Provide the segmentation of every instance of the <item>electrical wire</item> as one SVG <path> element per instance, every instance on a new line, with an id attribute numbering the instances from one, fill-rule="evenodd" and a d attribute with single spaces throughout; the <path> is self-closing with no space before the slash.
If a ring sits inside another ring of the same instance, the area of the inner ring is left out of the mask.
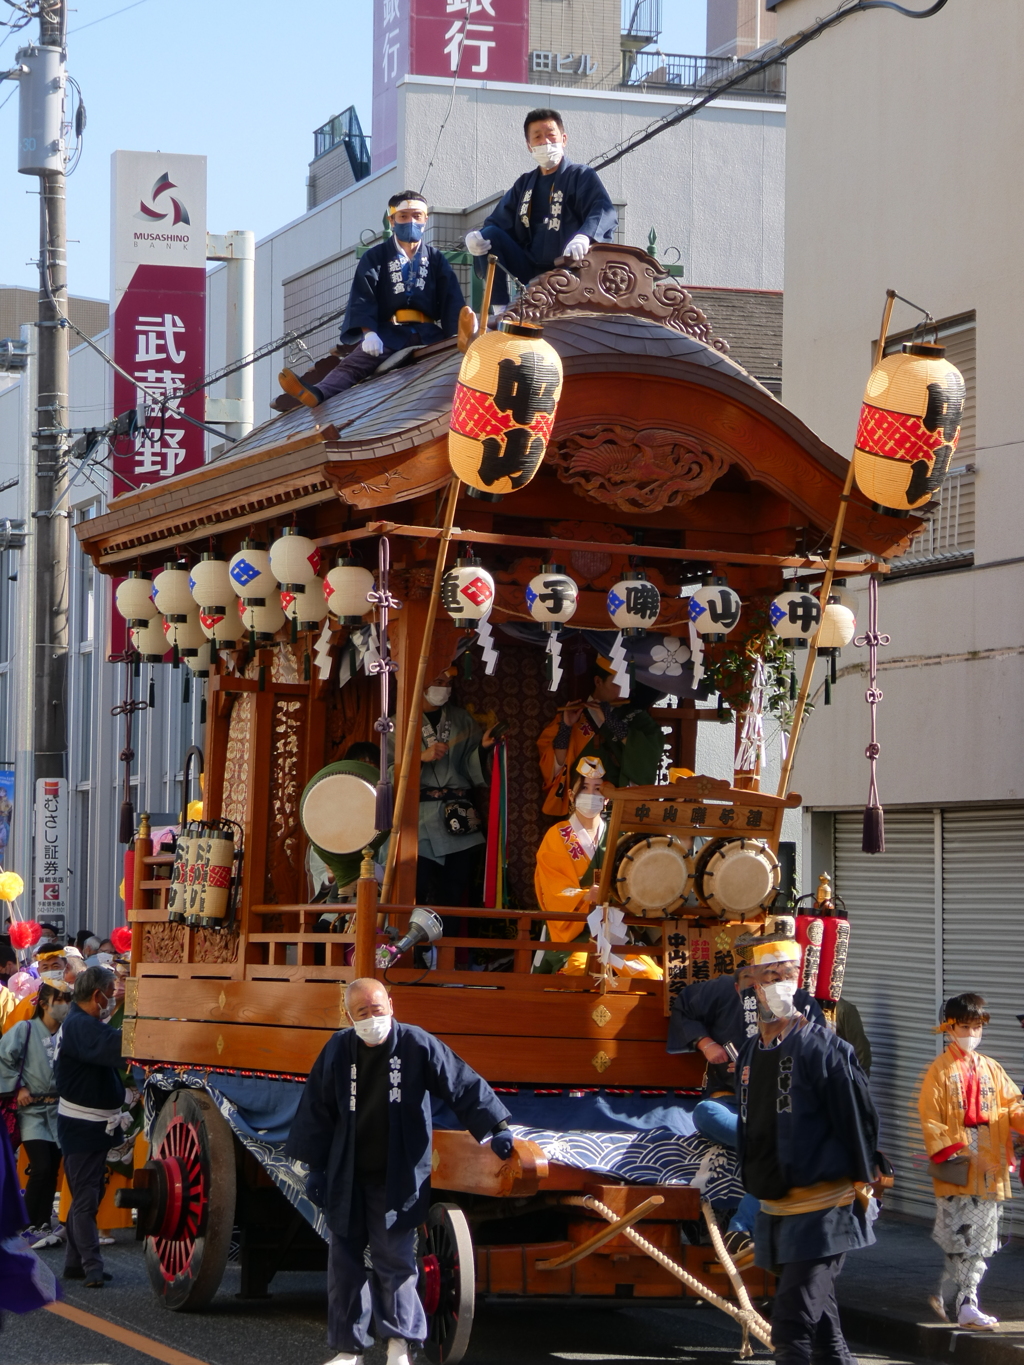
<path id="1" fill-rule="evenodd" d="M 434 148 L 420 187 L 420 194 L 422 195 L 437 154 L 443 134 L 452 113 L 461 63 L 465 48 L 465 40 L 468 30 L 471 7 L 467 5 L 467 12 L 459 39 L 458 53 L 451 88 L 448 108 L 440 126 Z"/>
<path id="2" fill-rule="evenodd" d="M 133 3 L 79 26 L 75 29 L 69 31 L 69 34 L 78 33 L 89 27 L 96 25 L 148 2 L 148 0 L 135 0 Z"/>

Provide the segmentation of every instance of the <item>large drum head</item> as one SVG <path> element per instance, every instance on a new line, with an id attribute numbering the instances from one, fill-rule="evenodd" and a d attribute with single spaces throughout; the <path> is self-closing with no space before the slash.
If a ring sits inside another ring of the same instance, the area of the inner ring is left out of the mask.
<path id="1" fill-rule="evenodd" d="M 693 865 L 687 846 L 679 837 L 670 835 L 649 837 L 632 835 L 621 842 L 617 851 L 614 882 L 616 895 L 623 907 L 631 914 L 658 918 L 669 914 L 685 901 L 692 883 Z"/>
<path id="2" fill-rule="evenodd" d="M 370 844 L 377 834 L 375 823 L 376 791 L 371 783 L 351 773 L 328 772 L 312 781 L 304 792 L 300 805 L 300 819 L 306 835 L 315 846 L 332 854 L 352 854 Z"/>
<path id="3" fill-rule="evenodd" d="M 695 886 L 699 897 L 718 915 L 745 915 L 765 908 L 774 898 L 780 885 L 780 869 L 778 861 L 771 849 L 761 841 L 746 839 L 724 839 L 714 841 L 701 850 L 695 875 Z"/>

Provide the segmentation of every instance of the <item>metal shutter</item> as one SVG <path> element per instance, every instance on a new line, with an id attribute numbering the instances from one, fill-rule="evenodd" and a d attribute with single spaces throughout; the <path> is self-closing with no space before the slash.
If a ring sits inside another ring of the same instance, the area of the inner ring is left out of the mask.
<path id="1" fill-rule="evenodd" d="M 871 1091 L 881 1119 L 880 1145 L 896 1168 L 896 1185 L 889 1202 L 893 1208 L 927 1217 L 934 1213 L 933 1189 L 924 1164 L 911 1158 L 924 1152 L 915 1103 L 921 1076 L 936 1054 L 937 1001 L 935 847 L 935 814 L 930 811 L 886 811 L 885 822 L 886 853 L 868 856 L 861 852 L 862 813 L 840 812 L 835 817 L 835 891 L 846 903 L 851 925 L 850 948 L 843 993 L 859 1008 L 872 1049 Z"/>
<path id="2" fill-rule="evenodd" d="M 1023 1074 L 1024 1036 L 1015 1015 L 1024 1011 L 1024 948 L 1020 932 L 1024 919 L 1024 806 L 951 809 L 943 811 L 943 992 L 945 998 L 970 990 L 985 996 L 992 1018 L 983 1038 L 983 1050 L 998 1061 L 1019 1085 Z M 1024 1213 L 1007 1204 L 1004 1214 L 1009 1231 L 1024 1232 Z"/>

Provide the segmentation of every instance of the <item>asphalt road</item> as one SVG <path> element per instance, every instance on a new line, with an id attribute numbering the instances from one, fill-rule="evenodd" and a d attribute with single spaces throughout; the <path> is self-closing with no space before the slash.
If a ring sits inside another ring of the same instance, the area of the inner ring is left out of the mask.
<path id="1" fill-rule="evenodd" d="M 332 1355 L 326 1344 L 325 1275 L 281 1274 L 272 1282 L 272 1296 L 263 1302 L 237 1298 L 238 1268 L 229 1266 L 221 1289 L 206 1312 L 192 1315 L 166 1312 L 151 1295 L 140 1248 L 129 1232 L 118 1232 L 116 1246 L 107 1249 L 107 1267 L 115 1277 L 103 1290 L 89 1290 L 68 1282 L 62 1306 L 71 1318 L 48 1311 L 21 1317 L 6 1315 L 0 1334 L 0 1360 L 5 1365 L 152 1365 L 155 1359 L 173 1365 L 319 1365 Z M 673 1365 L 695 1361 L 703 1365 L 730 1365 L 738 1359 L 740 1332 L 717 1311 L 703 1306 L 669 1309 L 635 1306 L 608 1308 L 480 1305 L 466 1365 L 524 1365 L 524 1361 L 547 1365 Z M 909 1357 L 860 1353 L 860 1365 L 906 1365 Z M 55 1271 L 60 1272 L 62 1250 L 42 1253 Z M 376 1347 L 367 1357 L 367 1365 L 383 1365 L 384 1351 Z M 136 1333 L 145 1341 L 125 1344 L 124 1333 Z M 770 1353 L 757 1346 L 757 1356 L 770 1361 Z"/>

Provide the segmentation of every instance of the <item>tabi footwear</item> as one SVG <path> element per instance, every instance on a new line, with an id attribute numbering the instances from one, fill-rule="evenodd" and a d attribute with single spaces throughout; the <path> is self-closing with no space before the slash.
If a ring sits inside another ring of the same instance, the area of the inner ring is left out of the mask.
<path id="1" fill-rule="evenodd" d="M 976 1306 L 969 1303 L 964 1303 L 959 1310 L 958 1319 L 958 1326 L 969 1330 L 992 1331 L 998 1324 L 998 1319 L 982 1312 Z"/>
<path id="2" fill-rule="evenodd" d="M 314 407 L 319 405 L 320 399 L 289 369 L 284 369 L 279 374 L 278 378 L 280 387 L 287 393 L 307 407 Z M 328 1365 L 334 1365 L 333 1361 Z"/>
<path id="3" fill-rule="evenodd" d="M 400 1338 L 389 1338 L 387 1345 L 387 1365 L 411 1365 L 407 1342 Z"/>
<path id="4" fill-rule="evenodd" d="M 339 1352 L 336 1356 L 326 1363 L 326 1365 L 363 1365 L 363 1355 L 344 1352 Z"/>

